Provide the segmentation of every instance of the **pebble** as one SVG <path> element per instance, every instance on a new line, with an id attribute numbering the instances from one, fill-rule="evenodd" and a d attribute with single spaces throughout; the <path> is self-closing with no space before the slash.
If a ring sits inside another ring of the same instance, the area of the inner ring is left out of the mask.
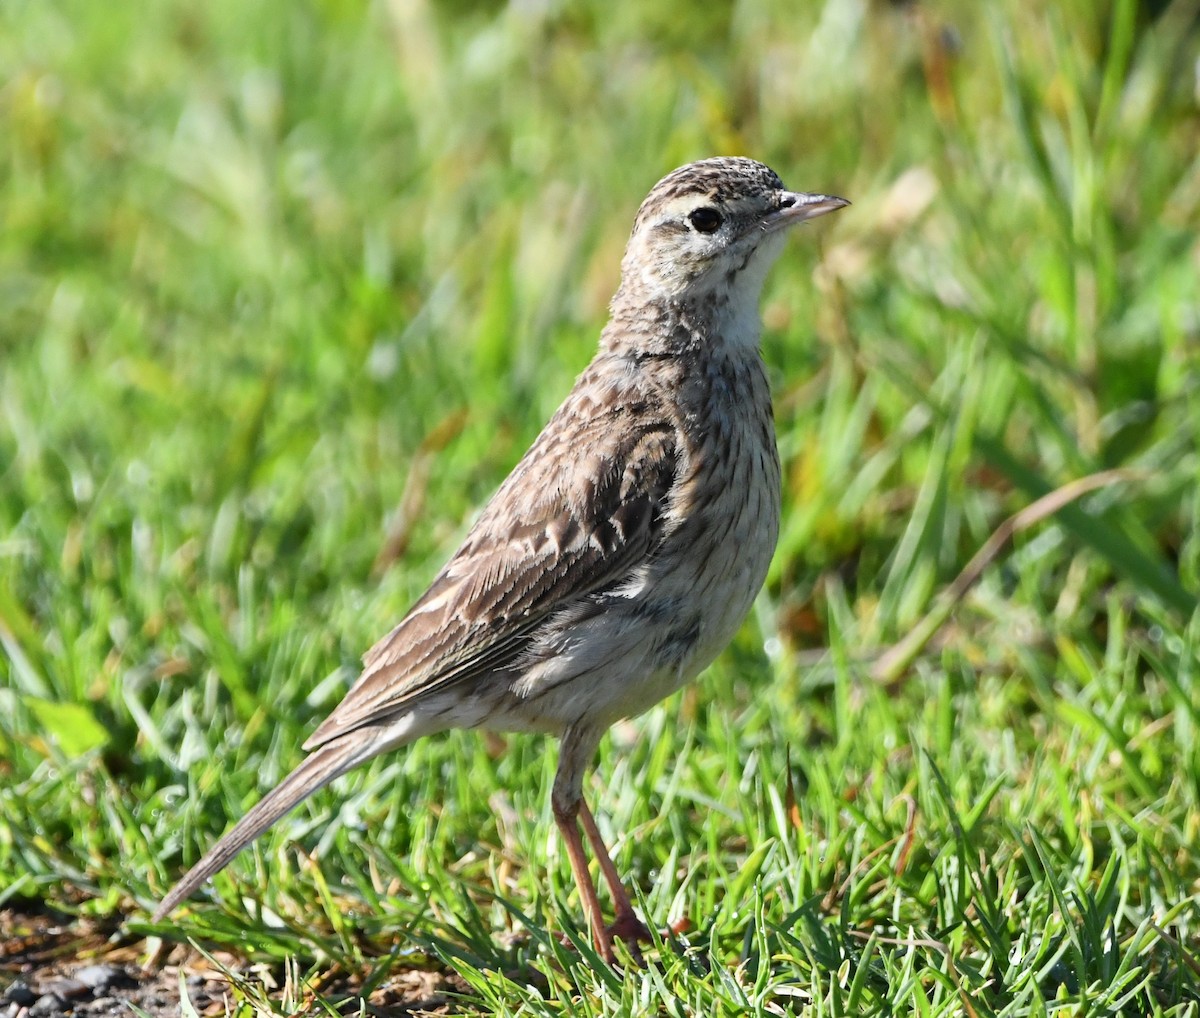
<path id="1" fill-rule="evenodd" d="M 89 995 L 91 991 L 85 983 L 77 979 L 69 977 L 53 978 L 40 986 L 42 996 L 52 995 L 60 997 L 66 1000 L 75 999 Z"/>
<path id="2" fill-rule="evenodd" d="M 56 993 L 45 993 L 37 999 L 28 1012 L 29 1018 L 54 1018 L 65 1013 L 68 1009 L 67 1001 L 61 996 Z"/>
<path id="3" fill-rule="evenodd" d="M 10 984 L 4 993 L 3 999 L 18 1006 L 28 1007 L 36 1001 L 37 996 L 27 983 L 17 980 Z"/>
<path id="4" fill-rule="evenodd" d="M 125 981 L 128 977 L 124 970 L 112 964 L 92 964 L 77 970 L 72 974 L 73 978 L 84 984 L 94 993 L 99 993 L 118 983 Z"/>

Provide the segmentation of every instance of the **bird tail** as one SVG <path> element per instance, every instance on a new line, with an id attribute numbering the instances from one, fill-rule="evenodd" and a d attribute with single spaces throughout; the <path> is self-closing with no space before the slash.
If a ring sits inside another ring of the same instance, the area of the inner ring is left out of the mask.
<path id="1" fill-rule="evenodd" d="M 390 746 L 386 740 L 363 738 L 365 732 L 360 729 L 352 735 L 326 743 L 310 755 L 236 823 L 188 872 L 171 890 L 161 902 L 153 914 L 153 921 L 159 922 L 208 879 L 221 870 L 244 848 L 302 801 L 339 776 Z"/>

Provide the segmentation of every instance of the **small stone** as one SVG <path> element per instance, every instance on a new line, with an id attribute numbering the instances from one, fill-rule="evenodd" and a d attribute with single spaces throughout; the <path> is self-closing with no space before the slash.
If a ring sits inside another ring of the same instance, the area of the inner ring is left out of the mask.
<path id="1" fill-rule="evenodd" d="M 124 970 L 114 965 L 105 963 L 89 965 L 77 970 L 72 974 L 73 978 L 84 984 L 94 992 L 98 993 L 126 980 L 127 976 Z"/>
<path id="2" fill-rule="evenodd" d="M 19 1006 L 30 1007 L 38 997 L 28 985 L 20 980 L 16 980 L 10 984 L 4 993 L 3 999 Z"/>
<path id="3" fill-rule="evenodd" d="M 40 987 L 43 996 L 48 995 L 55 995 L 67 1000 L 75 999 L 90 995 L 90 989 L 85 983 L 75 978 L 62 977 L 49 980 Z"/>
<path id="4" fill-rule="evenodd" d="M 68 1009 L 67 1001 L 57 993 L 45 993 L 37 999 L 28 1012 L 29 1018 L 55 1018 L 66 1013 Z"/>

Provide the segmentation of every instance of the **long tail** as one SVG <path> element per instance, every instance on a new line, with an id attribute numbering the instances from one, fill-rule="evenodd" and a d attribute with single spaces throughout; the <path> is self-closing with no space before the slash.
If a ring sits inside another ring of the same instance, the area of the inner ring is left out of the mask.
<path id="1" fill-rule="evenodd" d="M 342 774 L 387 748 L 380 740 L 369 736 L 369 732 L 360 729 L 318 748 L 261 800 L 200 859 L 164 898 L 153 914 L 153 921 L 160 921 L 208 879 L 222 869 L 244 848 L 302 801 Z"/>

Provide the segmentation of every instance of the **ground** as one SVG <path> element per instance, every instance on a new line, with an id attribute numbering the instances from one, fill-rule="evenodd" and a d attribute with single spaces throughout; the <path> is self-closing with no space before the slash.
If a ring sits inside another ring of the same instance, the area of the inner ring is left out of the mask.
<path id="1" fill-rule="evenodd" d="M 130 1018 L 131 1005 L 150 1018 L 179 1018 L 182 993 L 200 1018 L 226 1014 L 232 1005 L 228 975 L 260 983 L 268 994 L 282 989 L 269 966 L 247 966 L 229 952 L 202 953 L 188 944 L 171 944 L 122 935 L 119 923 L 94 923 L 49 915 L 0 910 L 0 1018 L 55 1018 L 61 1014 L 81 1018 Z M 346 1013 L 365 1013 L 383 1018 L 451 1014 L 445 991 L 463 991 L 463 984 L 431 971 L 400 968 L 364 999 L 358 996 L 352 980 L 333 972 L 320 989 L 327 998 L 345 1000 Z"/>

